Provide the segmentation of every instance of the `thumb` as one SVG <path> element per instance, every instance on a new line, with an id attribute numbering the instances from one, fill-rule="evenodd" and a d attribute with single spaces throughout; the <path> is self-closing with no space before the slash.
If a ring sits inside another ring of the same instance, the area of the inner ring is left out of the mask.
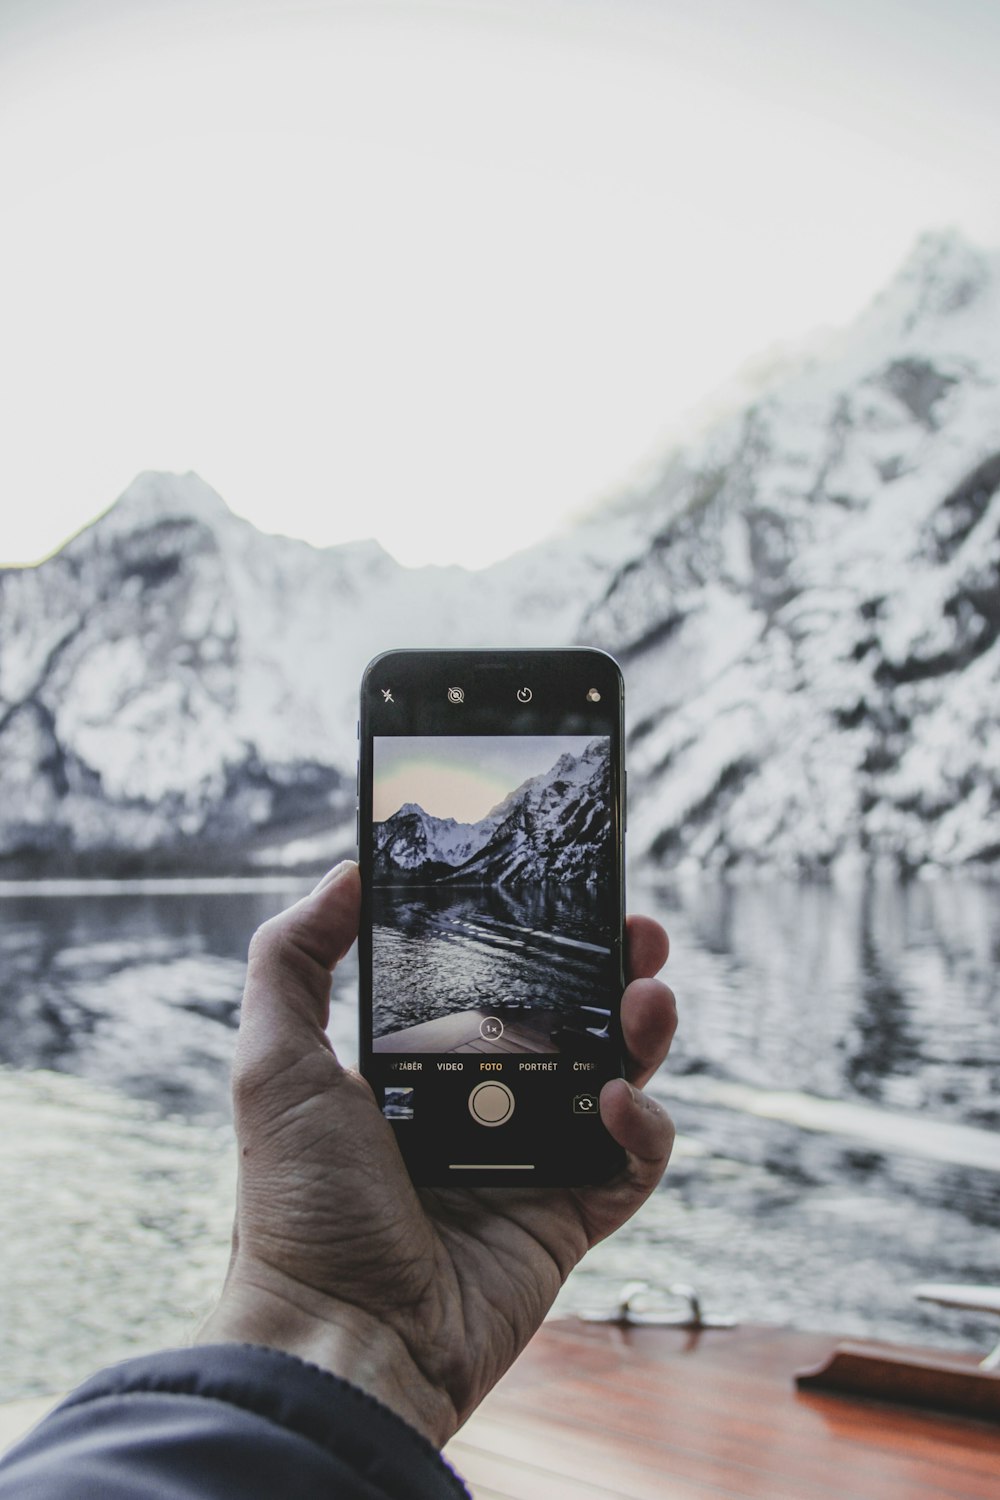
<path id="1" fill-rule="evenodd" d="M 346 860 L 329 872 L 310 894 L 265 923 L 255 933 L 250 946 L 240 1025 L 240 1039 L 243 1050 L 271 1049 L 280 1035 L 285 1041 L 324 1040 L 328 1018 L 331 971 L 357 936 L 361 890 L 359 872 L 356 863 Z"/>

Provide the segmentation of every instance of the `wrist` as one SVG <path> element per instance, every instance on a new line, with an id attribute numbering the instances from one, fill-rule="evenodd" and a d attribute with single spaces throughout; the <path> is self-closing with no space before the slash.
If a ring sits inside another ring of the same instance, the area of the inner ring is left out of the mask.
<path id="1" fill-rule="evenodd" d="M 249 1271 L 238 1266 L 232 1269 L 218 1304 L 199 1329 L 194 1342 L 200 1344 L 233 1342 L 259 1345 L 286 1352 L 346 1380 L 381 1402 L 440 1449 L 459 1425 L 454 1404 L 443 1389 L 431 1381 L 412 1356 L 402 1335 L 363 1309 L 311 1289 L 263 1266 Z"/>

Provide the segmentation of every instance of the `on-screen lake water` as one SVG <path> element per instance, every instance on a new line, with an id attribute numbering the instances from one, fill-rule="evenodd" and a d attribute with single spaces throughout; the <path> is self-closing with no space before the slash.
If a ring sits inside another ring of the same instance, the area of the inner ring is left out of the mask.
<path id="1" fill-rule="evenodd" d="M 525 1015 L 542 1010 L 582 1025 L 588 1020 L 588 1010 L 608 1012 L 611 934 L 602 923 L 598 895 L 584 884 L 559 888 L 510 892 L 497 888 L 380 886 L 372 894 L 373 951 L 373 1032 L 376 1039 L 482 1005 L 523 1008 Z"/>
<path id="2" fill-rule="evenodd" d="M 755 884 L 632 885 L 630 905 L 663 919 L 674 941 L 668 976 L 677 990 L 682 1024 L 667 1068 L 652 1085 L 674 1115 L 681 1136 L 668 1177 L 635 1221 L 597 1250 L 570 1279 L 557 1304 L 566 1311 L 611 1304 L 626 1279 L 694 1283 L 709 1310 L 854 1334 L 986 1347 L 989 1323 L 913 1303 L 909 1288 L 920 1280 L 996 1281 L 1000 1275 L 1000 1013 L 996 992 L 1000 939 L 997 887 L 951 877 L 932 882 L 869 881 L 848 889 L 773 881 Z M 234 1166 L 228 1118 L 228 1072 L 248 940 L 254 928 L 306 888 L 285 882 L 272 888 L 76 888 L 56 894 L 6 888 L 0 898 L 0 1193 L 5 1227 L 0 1243 L 0 1399 L 67 1387 L 101 1362 L 188 1337 L 219 1285 L 227 1257 Z M 336 980 L 330 1032 L 342 1057 L 356 1056 L 356 969 L 351 955 Z"/>

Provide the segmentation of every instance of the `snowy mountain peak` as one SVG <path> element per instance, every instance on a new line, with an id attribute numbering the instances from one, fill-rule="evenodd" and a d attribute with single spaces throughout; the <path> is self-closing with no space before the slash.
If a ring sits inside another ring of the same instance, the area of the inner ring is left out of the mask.
<path id="1" fill-rule="evenodd" d="M 877 295 L 848 336 L 856 338 L 876 329 L 883 340 L 922 341 L 929 344 L 964 342 L 970 319 L 996 323 L 996 302 L 1000 279 L 1000 252 L 983 250 L 973 245 L 956 230 L 924 233 L 885 288 Z M 996 326 L 988 331 L 995 344 Z"/>
<path id="2" fill-rule="evenodd" d="M 192 471 L 182 474 L 149 470 L 141 472 L 96 523 L 105 534 L 129 532 L 165 522 L 179 520 L 193 520 L 213 528 L 237 520 L 221 496 L 197 474 Z"/>
<path id="3" fill-rule="evenodd" d="M 603 737 L 597 737 L 588 744 L 580 755 L 574 755 L 570 752 L 564 753 L 545 776 L 539 779 L 540 784 L 564 779 L 584 780 L 593 775 L 595 767 L 606 765 L 609 755 L 609 741 Z"/>
<path id="4" fill-rule="evenodd" d="M 476 824 L 462 824 L 451 818 L 439 818 L 427 812 L 417 803 L 407 802 L 375 828 L 376 865 L 385 871 L 406 872 L 437 870 L 460 865 L 479 849 L 487 837 L 492 826 L 490 814 Z"/>
<path id="5" fill-rule="evenodd" d="M 992 255 L 972 244 L 959 230 L 953 228 L 925 232 L 919 238 L 897 274 L 898 281 L 920 288 L 923 298 L 936 297 L 940 302 L 939 311 L 948 311 L 964 304 L 963 298 L 972 295 L 990 279 Z"/>

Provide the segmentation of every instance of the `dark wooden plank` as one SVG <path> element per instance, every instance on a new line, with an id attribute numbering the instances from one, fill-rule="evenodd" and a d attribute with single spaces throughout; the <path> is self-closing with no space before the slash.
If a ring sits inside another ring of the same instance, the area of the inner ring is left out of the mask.
<path id="1" fill-rule="evenodd" d="M 796 1375 L 798 1388 L 880 1399 L 933 1410 L 974 1416 L 1000 1424 L 1000 1370 L 985 1370 L 944 1354 L 928 1356 L 871 1343 L 845 1341 L 838 1343 L 832 1355 L 817 1368 Z"/>

